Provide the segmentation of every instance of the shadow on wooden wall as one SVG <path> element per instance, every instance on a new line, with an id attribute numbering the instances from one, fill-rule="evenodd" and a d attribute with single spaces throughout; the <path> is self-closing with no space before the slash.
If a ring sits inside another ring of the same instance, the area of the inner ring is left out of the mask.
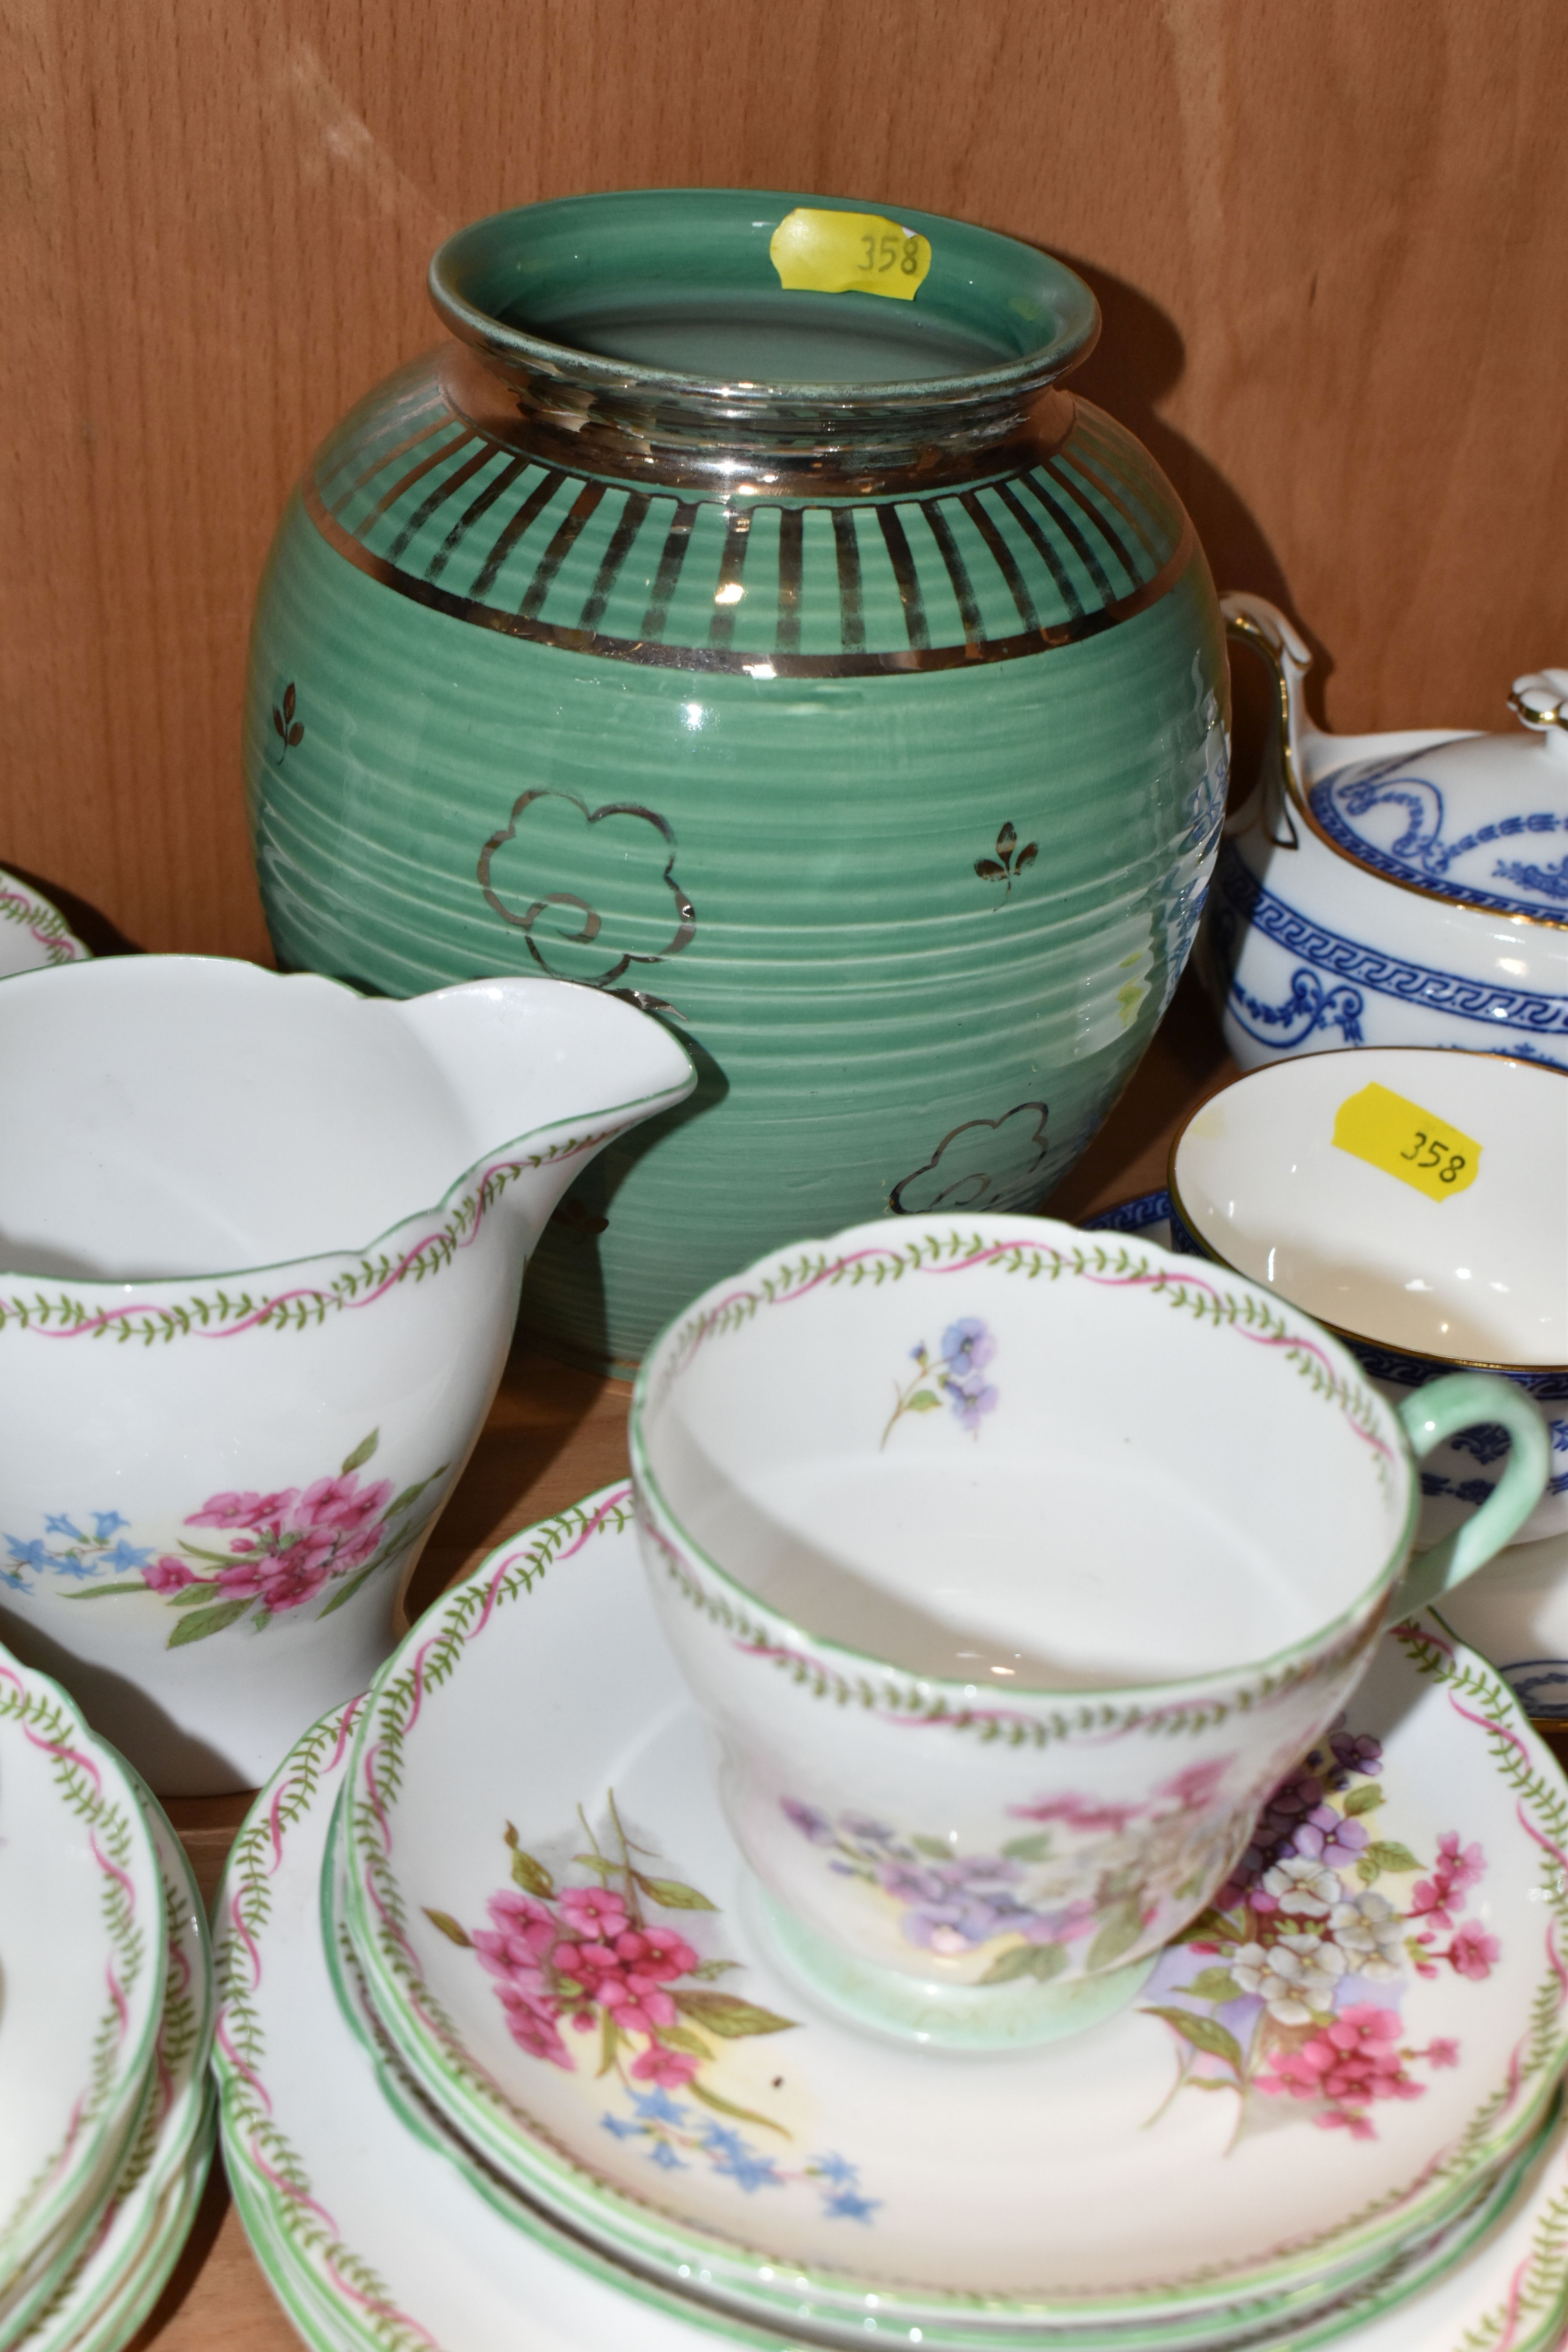
<path id="1" fill-rule="evenodd" d="M 0 12 L 0 230 L 9 301 L 0 380 L 8 431 L 0 457 L 0 857 L 93 903 L 121 933 L 149 947 L 266 955 L 238 788 L 237 730 L 247 614 L 277 513 L 315 441 L 359 393 L 436 335 L 421 289 L 427 254 L 448 226 L 501 205 L 593 187 L 710 183 L 855 195 L 966 215 L 1072 258 L 1100 294 L 1107 331 L 1079 382 L 1146 440 L 1191 508 L 1219 583 L 1272 594 L 1321 645 L 1313 688 L 1339 725 L 1501 725 L 1511 675 L 1568 656 L 1568 582 L 1559 519 L 1568 500 L 1568 142 L 1561 137 L 1561 0 L 1321 0 L 1293 8 L 1189 0 L 36 0 Z"/>

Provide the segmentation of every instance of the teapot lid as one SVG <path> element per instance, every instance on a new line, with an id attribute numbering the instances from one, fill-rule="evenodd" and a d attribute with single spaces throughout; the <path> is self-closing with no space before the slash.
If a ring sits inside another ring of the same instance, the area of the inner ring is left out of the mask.
<path id="1" fill-rule="evenodd" d="M 1425 749 L 1328 770 L 1306 793 L 1308 816 L 1331 848 L 1386 879 L 1446 900 L 1518 919 L 1568 925 L 1568 669 L 1549 669 L 1516 679 L 1509 703 L 1530 734 L 1459 736 Z"/>

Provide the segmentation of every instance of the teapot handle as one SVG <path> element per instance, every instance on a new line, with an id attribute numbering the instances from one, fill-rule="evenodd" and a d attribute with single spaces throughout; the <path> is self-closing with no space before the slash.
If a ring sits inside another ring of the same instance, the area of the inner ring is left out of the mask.
<path id="1" fill-rule="evenodd" d="M 1551 1465 L 1547 1433 L 1541 1416 L 1527 1394 L 1509 1381 L 1485 1373 L 1458 1373 L 1436 1379 L 1401 1401 L 1396 1409 L 1417 1459 L 1459 1431 L 1487 1421 L 1503 1424 L 1512 1443 L 1503 1473 L 1488 1501 L 1455 1531 L 1410 1562 L 1397 1597 L 1400 1609 L 1421 1607 L 1466 1580 L 1513 1538 L 1543 1493 Z"/>
<path id="2" fill-rule="evenodd" d="M 1268 599 L 1237 592 L 1220 599 L 1227 635 L 1233 643 L 1248 646 L 1271 669 L 1277 687 L 1279 762 L 1282 789 L 1277 789 L 1270 763 L 1266 756 L 1257 784 L 1244 804 L 1226 822 L 1227 835 L 1244 831 L 1258 818 L 1260 798 L 1269 804 L 1261 812 L 1268 838 L 1278 846 L 1295 849 L 1299 843 L 1289 803 L 1304 807 L 1300 772 L 1302 750 L 1307 740 L 1321 732 L 1305 708 L 1304 681 L 1312 662 L 1311 652 L 1286 617 Z"/>

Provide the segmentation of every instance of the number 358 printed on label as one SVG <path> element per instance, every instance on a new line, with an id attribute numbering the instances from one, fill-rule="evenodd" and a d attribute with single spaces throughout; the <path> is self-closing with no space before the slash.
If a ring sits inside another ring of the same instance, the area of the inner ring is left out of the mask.
<path id="1" fill-rule="evenodd" d="M 918 235 L 885 230 L 863 233 L 858 239 L 864 255 L 859 275 L 884 275 L 896 267 L 905 276 L 914 276 L 920 272 L 921 240 Z"/>
<path id="2" fill-rule="evenodd" d="M 803 206 L 795 208 L 773 232 L 768 250 L 784 289 L 832 292 L 866 291 L 912 300 L 930 271 L 932 251 L 928 238 L 880 215 Z"/>
<path id="3" fill-rule="evenodd" d="M 1477 1140 L 1419 1105 L 1374 1082 L 1345 1099 L 1336 1111 L 1332 1144 L 1407 1184 L 1433 1200 L 1441 1201 L 1468 1188 L 1479 1172 L 1482 1147 Z"/>

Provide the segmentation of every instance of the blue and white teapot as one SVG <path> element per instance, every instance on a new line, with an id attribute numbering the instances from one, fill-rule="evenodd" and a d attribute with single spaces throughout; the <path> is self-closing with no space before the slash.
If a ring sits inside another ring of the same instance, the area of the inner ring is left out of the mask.
<path id="1" fill-rule="evenodd" d="M 1246 1070 L 1290 1054 L 1358 1045 L 1425 1045 L 1500 1051 L 1568 1068 L 1568 668 L 1518 678 L 1509 702 L 1529 732 L 1503 735 L 1420 730 L 1340 737 L 1317 728 L 1306 711 L 1302 688 L 1311 654 L 1284 616 L 1260 597 L 1236 594 L 1223 601 L 1229 634 L 1264 656 L 1279 681 L 1278 727 L 1257 788 L 1228 822 L 1212 887 L 1200 961 L 1235 1059 Z"/>

